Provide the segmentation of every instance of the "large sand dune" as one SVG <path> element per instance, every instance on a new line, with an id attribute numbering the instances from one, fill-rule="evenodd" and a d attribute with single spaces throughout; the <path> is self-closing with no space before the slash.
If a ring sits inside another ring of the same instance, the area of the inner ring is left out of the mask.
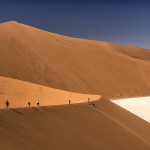
<path id="1" fill-rule="evenodd" d="M 94 103 L 96 103 L 96 109 L 86 103 L 82 104 L 77 104 L 57 106 L 46 107 L 32 108 L 24 108 L 18 109 L 0 110 L 0 149 L 3 150 L 39 150 L 37 149 L 46 150 L 93 150 L 150 150 L 150 125 L 146 122 L 137 117 L 109 101 L 102 98 Z"/>
<path id="2" fill-rule="evenodd" d="M 46 86 L 63 90 L 81 93 L 102 95 L 109 98 L 116 98 L 132 96 L 150 95 L 150 51 L 146 49 L 134 47 L 124 46 L 103 42 L 94 41 L 72 38 L 48 32 L 25 25 L 15 22 L 0 23 L 0 75 L 3 76 L 22 80 Z"/>
<path id="3" fill-rule="evenodd" d="M 101 95 L 110 98 L 114 98 L 150 95 L 150 51 L 145 49 L 134 47 L 124 46 L 103 42 L 93 41 L 68 37 L 48 32 L 25 25 L 15 22 L 0 23 L 0 108 L 5 108 L 5 103 L 8 98 L 10 105 L 10 109 L 0 109 L 0 149 L 5 150 L 32 150 L 36 149 L 47 150 L 51 149 L 54 150 L 90 150 L 92 149 L 97 150 L 101 149 L 110 150 L 150 150 L 150 124 L 100 96 Z M 88 98 L 95 100 L 96 108 L 86 103 Z M 18 107 L 27 107 L 28 99 L 31 103 L 31 108 L 15 108 Z M 40 107 L 35 107 L 38 98 L 40 101 Z M 69 98 L 73 104 L 67 106 Z M 46 106 L 48 105 L 56 105 L 54 106 Z"/>

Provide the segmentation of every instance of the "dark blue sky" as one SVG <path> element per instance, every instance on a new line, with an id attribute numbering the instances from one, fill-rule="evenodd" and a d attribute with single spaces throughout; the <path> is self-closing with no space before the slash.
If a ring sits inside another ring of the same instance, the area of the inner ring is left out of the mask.
<path id="1" fill-rule="evenodd" d="M 64 0 L 59 1 L 37 0 L 0 0 L 0 23 L 13 20 L 52 32 L 60 34 L 74 37 L 83 38 L 102 41 L 115 43 L 125 45 L 130 45 L 134 46 L 143 47 L 150 49 L 150 2 L 146 1 L 127 0 L 125 1 L 110 0 L 102 1 L 103 0 L 95 1 L 85 1 L 81 0 L 71 1 Z"/>

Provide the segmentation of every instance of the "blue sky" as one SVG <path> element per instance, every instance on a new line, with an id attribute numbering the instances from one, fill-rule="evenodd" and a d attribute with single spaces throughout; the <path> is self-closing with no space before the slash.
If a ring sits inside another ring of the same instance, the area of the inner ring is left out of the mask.
<path id="1" fill-rule="evenodd" d="M 150 49 L 150 2 L 143 0 L 144 1 L 132 0 L 128 1 L 120 0 L 111 0 L 87 1 L 80 0 L 72 1 L 63 0 L 59 1 L 37 0 L 0 0 L 0 23 L 13 20 L 16 21 L 52 32 L 73 37 L 102 41 L 125 45 L 129 45 L 147 48 Z"/>

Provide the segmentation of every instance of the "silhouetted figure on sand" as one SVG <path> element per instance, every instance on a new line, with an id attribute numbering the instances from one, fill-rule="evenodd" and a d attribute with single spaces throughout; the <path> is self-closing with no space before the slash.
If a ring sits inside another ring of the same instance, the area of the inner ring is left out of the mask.
<path id="1" fill-rule="evenodd" d="M 30 101 L 28 101 L 28 105 L 30 108 Z"/>
<path id="2" fill-rule="evenodd" d="M 70 105 L 71 101 L 69 98 L 69 103 Z"/>
<path id="3" fill-rule="evenodd" d="M 88 98 L 88 105 L 90 102 L 90 98 Z"/>
<path id="4" fill-rule="evenodd" d="M 96 108 L 95 103 L 92 104 L 94 108 L 95 106 Z"/>
<path id="5" fill-rule="evenodd" d="M 6 104 L 7 109 L 9 107 L 9 103 L 7 99 Z"/>
<path id="6" fill-rule="evenodd" d="M 39 106 L 39 100 L 37 100 L 37 106 Z"/>

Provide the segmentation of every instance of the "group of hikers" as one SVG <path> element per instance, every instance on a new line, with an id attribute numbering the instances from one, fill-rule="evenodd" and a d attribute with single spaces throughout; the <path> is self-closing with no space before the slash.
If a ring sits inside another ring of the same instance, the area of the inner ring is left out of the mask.
<path id="1" fill-rule="evenodd" d="M 39 100 L 37 100 L 37 106 L 39 106 Z M 28 106 L 30 107 L 30 103 L 31 104 L 29 100 L 28 102 Z"/>
<path id="2" fill-rule="evenodd" d="M 90 103 L 90 98 L 88 98 L 88 104 L 92 105 Z M 69 104 L 71 104 L 71 100 L 69 98 Z M 95 103 L 92 103 L 93 107 L 95 107 Z"/>
<path id="3" fill-rule="evenodd" d="M 9 106 L 9 101 L 7 99 L 6 104 L 7 109 Z M 37 100 L 37 106 L 39 106 L 40 102 L 39 104 L 39 100 Z M 88 98 L 88 104 L 90 104 L 90 98 Z M 29 100 L 28 103 L 29 108 L 31 104 Z M 69 104 L 71 104 L 71 100 L 69 98 Z M 95 107 L 95 103 L 92 103 L 93 107 Z"/>
<path id="4" fill-rule="evenodd" d="M 9 101 L 7 99 L 6 104 L 7 109 L 9 106 Z M 39 100 L 37 100 L 37 106 L 39 106 L 40 102 L 39 104 Z M 29 100 L 28 102 L 28 106 L 30 107 L 30 103 L 31 104 Z"/>

